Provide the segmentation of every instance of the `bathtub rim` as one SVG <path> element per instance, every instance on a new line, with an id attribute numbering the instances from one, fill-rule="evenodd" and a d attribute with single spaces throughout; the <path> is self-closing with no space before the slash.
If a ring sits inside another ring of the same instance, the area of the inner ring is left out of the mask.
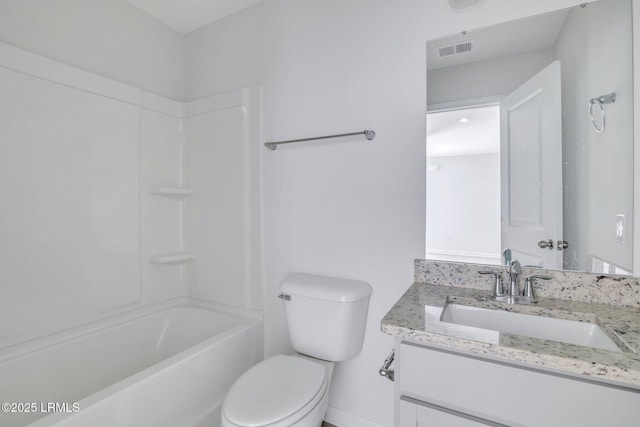
<path id="1" fill-rule="evenodd" d="M 40 351 L 94 334 L 104 330 L 170 309 L 186 306 L 224 313 L 236 319 L 238 323 L 229 330 L 234 330 L 239 326 L 245 326 L 263 321 L 263 311 L 234 307 L 199 298 L 183 296 L 143 306 L 127 307 L 117 313 L 106 316 L 99 319 L 57 332 L 4 347 L 0 349 L 0 367 L 4 364 L 34 352 Z M 225 335 L 226 330 L 214 336 Z"/>

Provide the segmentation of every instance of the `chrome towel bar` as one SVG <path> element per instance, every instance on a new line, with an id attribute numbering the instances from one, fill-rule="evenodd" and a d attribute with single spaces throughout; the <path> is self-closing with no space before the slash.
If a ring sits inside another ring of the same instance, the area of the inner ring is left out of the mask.
<path id="1" fill-rule="evenodd" d="M 289 140 L 274 142 L 266 142 L 264 145 L 271 150 L 276 150 L 278 145 L 285 144 L 309 141 L 342 137 L 360 135 L 364 135 L 367 140 L 372 140 L 376 137 L 375 131 L 371 130 L 364 130 L 364 131 L 349 133 L 331 135 L 325 136 L 306 138 Z"/>

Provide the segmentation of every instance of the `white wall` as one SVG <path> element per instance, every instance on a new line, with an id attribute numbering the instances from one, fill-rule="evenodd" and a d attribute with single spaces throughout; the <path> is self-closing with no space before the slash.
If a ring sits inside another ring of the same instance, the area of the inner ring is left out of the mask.
<path id="1" fill-rule="evenodd" d="M 9 201 L 0 214 L 0 250 L 3 279 L 0 306 L 0 348 L 96 320 L 118 312 L 188 294 L 239 307 L 262 309 L 262 257 L 259 188 L 261 150 L 248 153 L 249 144 L 259 136 L 259 90 L 245 89 L 191 103 L 174 102 L 7 45 L 0 43 L 0 111 L 7 121 L 0 131 L 2 193 Z M 184 265 L 152 263 L 153 257 L 183 250 L 195 251 L 196 259 Z M 151 189 L 190 186 L 196 194 L 182 201 L 152 193 Z"/>
<path id="2" fill-rule="evenodd" d="M 149 256 L 178 250 L 182 245 L 180 202 L 149 194 L 149 187 L 156 185 L 176 185 L 182 182 L 182 162 L 181 104 L 153 95 L 160 94 L 175 99 L 183 99 L 183 36 L 123 0 L 7 0 L 0 2 L 0 59 L 5 117 L 12 125 L 3 127 L 5 160 L 14 166 L 3 168 L 12 180 L 4 180 L 7 193 L 24 201 L 4 210 L 1 252 L 6 253 L 3 284 L 1 343 L 5 345 L 91 321 L 127 307 L 148 304 L 188 293 L 183 267 L 148 264 Z"/>
<path id="3" fill-rule="evenodd" d="M 429 84 L 427 98 L 429 105 L 479 98 L 492 97 L 502 97 L 512 91 L 554 60 L 554 50 L 550 48 L 526 53 L 461 65 L 431 70 L 427 72 Z"/>
<path id="4" fill-rule="evenodd" d="M 183 100 L 183 36 L 135 7 L 125 0 L 1 0 L 0 5 L 0 41 L 94 73 L 120 81 L 169 98 Z"/>
<path id="5" fill-rule="evenodd" d="M 0 69 L 0 112 L 4 119 L 0 137 L 3 142 L 0 152 L 0 190 L 6 201 L 0 214 L 1 266 L 3 286 L 0 311 L 3 317 L 1 335 L 4 345 L 35 335 L 44 318 L 48 320 L 43 327 L 65 322 L 70 310 L 83 313 L 89 305 L 92 310 L 110 308 L 138 301 L 140 294 L 138 253 L 138 194 L 137 177 L 138 151 L 137 142 L 139 109 L 61 86 L 55 85 L 12 70 Z"/>
<path id="6" fill-rule="evenodd" d="M 379 333 L 379 320 L 412 282 L 412 260 L 424 254 L 426 69 L 425 64 L 425 41 L 452 33 L 577 4 L 569 0 L 522 1 L 496 0 L 481 2 L 467 10 L 452 10 L 447 2 L 363 0 L 352 1 L 264 0 L 260 4 L 186 35 L 186 98 L 193 99 L 259 83 L 263 88 L 264 140 L 277 140 L 373 128 L 379 136 L 371 143 L 359 137 L 343 141 L 301 144 L 263 153 L 266 354 L 290 350 L 281 305 L 276 297 L 279 283 L 288 272 L 299 271 L 366 280 L 374 287 L 363 351 L 358 357 L 337 367 L 331 393 L 329 419 L 347 425 L 392 425 L 393 384 L 376 373 L 393 344 L 393 338 Z"/>
<path id="7" fill-rule="evenodd" d="M 585 8 L 575 8 L 568 16 L 556 47 L 557 57 L 562 61 L 563 137 L 563 174 L 565 201 L 564 225 L 565 237 L 573 249 L 565 254 L 565 269 L 590 270 L 592 256 L 632 271 L 633 199 L 633 95 L 631 25 L 631 10 L 629 0 L 607 0 L 605 4 L 594 3 Z M 607 125 L 606 131 L 599 135 L 592 127 L 587 113 L 588 99 L 615 91 L 617 96 L 615 104 L 605 106 Z M 627 220 L 626 241 L 622 244 L 615 239 L 616 214 L 624 214 Z M 606 165 L 614 165 L 616 173 L 611 173 Z M 616 22 L 614 26 L 601 25 L 604 22 Z"/>
<path id="8" fill-rule="evenodd" d="M 186 294 L 187 289 L 180 267 L 150 265 L 146 260 L 155 253 L 178 250 L 180 243 L 180 204 L 148 194 L 151 185 L 181 183 L 181 120 L 171 107 L 179 111 L 177 103 L 151 95 L 131 86 L 103 78 L 37 55 L 0 43 L 0 112 L 6 120 L 0 130 L 2 193 L 6 200 L 0 216 L 0 244 L 3 297 L 0 301 L 0 348 L 104 317 L 124 309 Z"/>
<path id="9" fill-rule="evenodd" d="M 188 294 L 187 283 L 186 266 L 176 265 L 160 265 L 148 263 L 150 258 L 159 254 L 173 253 L 184 248 L 184 232 L 181 226 L 185 202 L 149 193 L 151 188 L 164 186 L 175 187 L 184 183 L 183 155 L 185 143 L 182 118 L 169 112 L 155 111 L 147 108 L 142 110 L 140 118 L 139 131 L 140 159 L 139 173 L 140 187 L 139 201 L 140 205 L 140 241 L 141 295 L 140 304 L 144 305 Z M 169 104 L 179 108 L 179 105 Z"/>
<path id="10" fill-rule="evenodd" d="M 260 181 L 261 177 L 260 122 L 260 88 L 245 88 L 189 103 L 190 115 L 184 122 L 186 132 L 187 150 L 185 154 L 186 183 L 195 189 L 195 194 L 186 202 L 184 220 L 185 234 L 185 247 L 196 253 L 196 260 L 188 266 L 190 295 L 238 307 L 263 310 L 263 299 L 262 242 Z"/>
<path id="11" fill-rule="evenodd" d="M 485 258 L 499 263 L 501 254 L 500 237 L 500 154 L 485 154 L 481 155 L 466 155 L 442 157 L 428 157 L 426 229 L 426 253 L 431 254 L 437 259 L 445 259 L 454 254 L 468 257 Z M 437 164 L 437 170 L 430 169 Z"/>
<path id="12" fill-rule="evenodd" d="M 181 103 L 158 97 L 136 88 L 0 43 L 0 111 L 7 121 L 0 131 L 2 194 L 10 201 L 0 213 L 0 250 L 3 279 L 0 306 L 0 348 L 102 318 L 117 312 L 188 294 L 239 307 L 262 309 L 262 244 L 260 182 L 260 150 L 248 151 L 259 144 L 260 89 L 243 89 L 189 103 Z M 185 264 L 157 264 L 151 259 L 180 251 L 195 252 L 196 259 Z M 181 200 L 153 193 L 157 188 L 193 188 L 196 194 Z"/>

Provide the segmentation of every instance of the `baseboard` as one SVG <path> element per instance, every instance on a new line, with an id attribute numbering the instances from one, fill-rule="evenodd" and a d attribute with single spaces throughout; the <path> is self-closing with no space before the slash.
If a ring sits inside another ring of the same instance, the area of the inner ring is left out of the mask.
<path id="1" fill-rule="evenodd" d="M 325 421 L 337 427 L 385 427 L 375 423 L 361 418 L 355 415 L 333 407 L 329 406 L 326 413 L 325 417 Z"/>

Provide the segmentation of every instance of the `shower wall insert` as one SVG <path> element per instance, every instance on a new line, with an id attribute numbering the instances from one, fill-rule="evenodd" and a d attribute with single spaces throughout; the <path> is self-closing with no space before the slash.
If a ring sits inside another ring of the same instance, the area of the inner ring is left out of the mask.
<path id="1" fill-rule="evenodd" d="M 191 102 L 178 102 L 73 67 L 0 42 L 0 113 L 5 117 L 0 132 L 0 191 L 6 202 L 0 212 L 0 267 L 3 277 L 0 304 L 0 362 L 51 339 L 83 325 L 185 296 L 199 298 L 240 309 L 262 310 L 260 202 L 260 88 L 244 88 Z"/>

